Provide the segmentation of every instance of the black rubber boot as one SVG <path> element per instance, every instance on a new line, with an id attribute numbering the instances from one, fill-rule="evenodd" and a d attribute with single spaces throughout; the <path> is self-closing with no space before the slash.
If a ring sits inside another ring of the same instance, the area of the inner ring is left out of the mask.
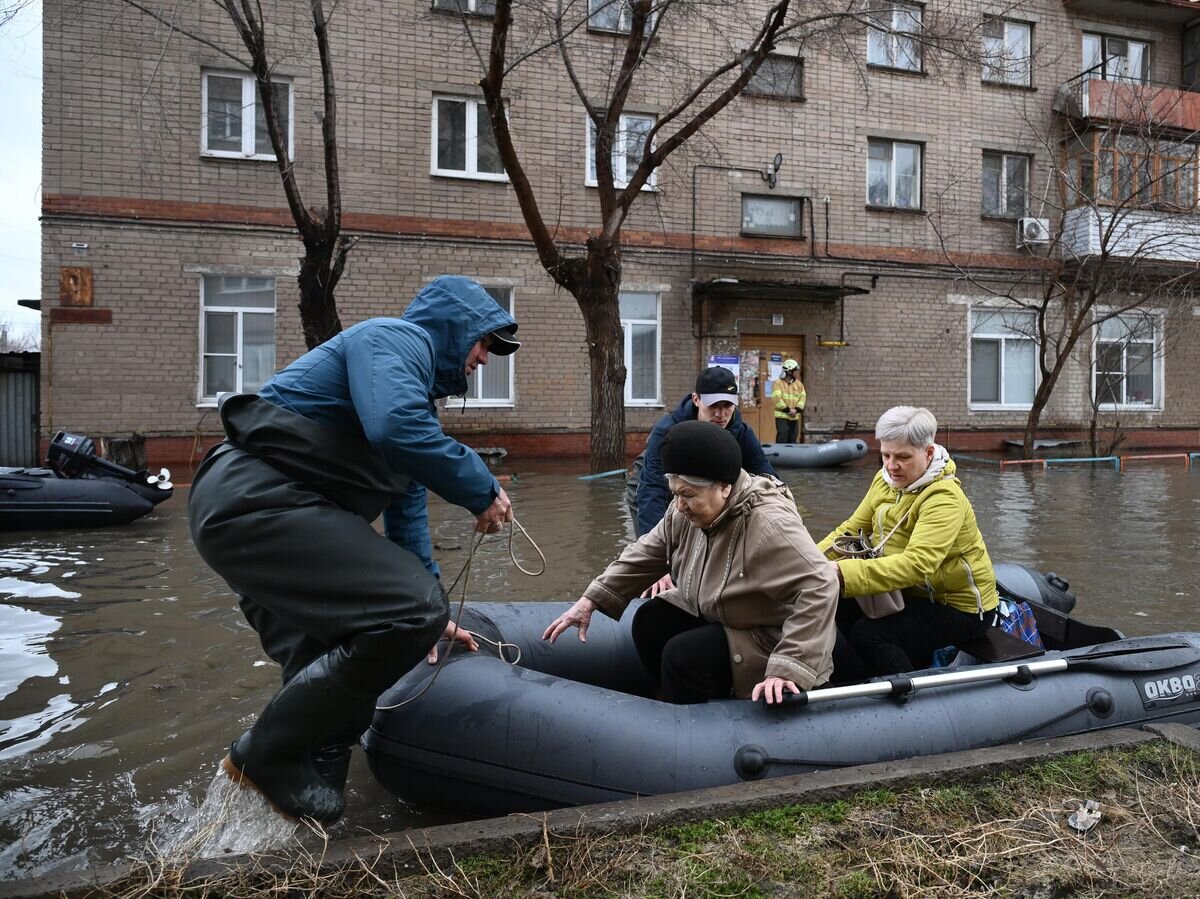
<path id="1" fill-rule="evenodd" d="M 293 818 L 308 817 L 323 823 L 334 823 L 344 812 L 344 771 L 338 784 L 329 782 L 317 766 L 313 755 L 363 721 L 369 722 L 377 695 L 352 689 L 337 675 L 346 669 L 347 653 L 341 646 L 313 661 L 286 683 L 267 705 L 252 728 L 234 742 L 222 766 L 233 779 L 247 782 L 263 794 L 280 813 Z M 348 746 L 344 762 L 349 763 Z"/>
<path id="2" fill-rule="evenodd" d="M 320 749 L 313 753 L 313 763 L 319 774 L 332 786 L 340 792 L 344 792 L 346 782 L 352 754 L 352 745 L 341 742 L 328 744 Z"/>

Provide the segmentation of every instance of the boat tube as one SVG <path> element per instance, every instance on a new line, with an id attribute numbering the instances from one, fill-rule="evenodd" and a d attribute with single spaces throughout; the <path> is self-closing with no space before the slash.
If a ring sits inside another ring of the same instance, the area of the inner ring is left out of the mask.
<path id="1" fill-rule="evenodd" d="M 83 436 L 59 432 L 50 443 L 47 468 L 0 468 L 0 530 L 15 530 L 57 528 L 88 528 L 128 523 L 144 515 L 173 494 L 167 469 L 161 469 L 158 475 L 128 469 L 97 456 L 92 440 Z"/>
<path id="2" fill-rule="evenodd" d="M 993 664 L 961 651 L 951 666 L 848 687 L 818 688 L 781 707 L 735 699 L 683 706 L 654 701 L 631 640 L 632 608 L 617 622 L 595 614 L 583 645 L 570 633 L 551 645 L 540 640 L 543 630 L 569 603 L 485 603 L 466 606 L 460 624 L 493 642 L 470 654 L 455 646 L 442 668 L 421 663 L 381 697 L 374 722 L 362 739 L 372 771 L 385 788 L 404 800 L 489 814 L 539 810 L 731 784 L 741 781 L 1039 739 L 1156 721 L 1200 723 L 1200 633 L 1181 633 L 1126 639 L 1116 630 L 1088 625 L 1038 601 L 1044 576 L 1024 569 L 1037 595 L 1004 594 L 1032 601 L 1047 650 L 1031 658 Z M 1015 566 L 1003 566 L 1007 581 L 1020 582 Z M 1052 594 L 1070 592 L 1050 584 Z"/>
<path id="3" fill-rule="evenodd" d="M 832 467 L 862 458 L 868 453 L 867 443 L 860 439 L 843 439 L 822 443 L 809 444 L 793 443 L 762 443 L 762 449 L 766 457 L 774 467 L 811 468 Z"/>

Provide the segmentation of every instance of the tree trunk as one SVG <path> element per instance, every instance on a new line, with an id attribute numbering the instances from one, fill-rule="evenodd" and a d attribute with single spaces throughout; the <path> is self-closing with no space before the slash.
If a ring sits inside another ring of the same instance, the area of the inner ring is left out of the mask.
<path id="1" fill-rule="evenodd" d="M 1058 374 L 1057 366 L 1039 385 L 1026 420 L 1022 449 L 1022 459 L 1031 459 L 1034 455 L 1034 444 L 1038 430 L 1041 416 L 1051 396 Z"/>
<path id="2" fill-rule="evenodd" d="M 584 317 L 591 375 L 591 416 L 590 471 L 596 473 L 623 468 L 625 464 L 625 439 L 624 388 L 626 373 L 618 297 L 621 269 L 620 248 L 611 242 L 589 241 L 587 258 L 576 298 Z"/>
<path id="3" fill-rule="evenodd" d="M 300 260 L 300 272 L 298 278 L 300 294 L 299 310 L 307 349 L 312 349 L 340 332 L 342 328 L 334 299 L 334 289 L 340 277 L 348 246 L 343 242 L 335 249 L 334 244 L 323 242 L 305 242 L 306 252 Z"/>

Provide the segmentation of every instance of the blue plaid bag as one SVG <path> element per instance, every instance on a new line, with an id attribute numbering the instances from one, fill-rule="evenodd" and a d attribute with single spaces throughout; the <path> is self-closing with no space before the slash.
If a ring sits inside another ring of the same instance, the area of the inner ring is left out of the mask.
<path id="1" fill-rule="evenodd" d="M 997 610 L 997 625 L 1007 633 L 1020 638 L 1032 647 L 1039 649 L 1044 649 L 1037 626 L 1035 614 L 1028 602 L 1014 602 L 1007 600 L 1001 600 Z"/>

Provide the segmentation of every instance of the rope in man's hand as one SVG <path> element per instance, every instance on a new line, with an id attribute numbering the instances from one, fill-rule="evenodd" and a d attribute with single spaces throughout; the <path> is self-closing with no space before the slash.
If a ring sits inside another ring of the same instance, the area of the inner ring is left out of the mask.
<path id="1" fill-rule="evenodd" d="M 431 688 L 450 655 L 459 631 L 459 624 L 467 596 L 469 573 L 475 553 L 487 535 L 481 533 L 477 539 L 471 543 L 466 562 L 445 593 L 449 599 L 461 580 L 462 584 L 461 594 L 448 638 L 447 650 L 437 659 L 437 668 L 428 682 L 414 695 L 398 703 L 390 705 L 376 705 L 376 711 L 394 710 L 414 701 Z M 536 542 L 514 516 L 508 529 L 507 548 L 511 560 L 516 568 L 528 577 L 542 576 L 547 566 L 545 557 Z M 541 567 L 536 571 L 528 570 L 517 560 L 513 546 L 514 531 L 520 530 L 541 559 Z M 518 655 L 510 664 L 514 665 L 520 662 L 520 648 L 516 644 L 493 640 L 472 632 L 473 637 L 497 647 L 501 659 L 505 661 L 504 647 L 512 647 Z"/>

